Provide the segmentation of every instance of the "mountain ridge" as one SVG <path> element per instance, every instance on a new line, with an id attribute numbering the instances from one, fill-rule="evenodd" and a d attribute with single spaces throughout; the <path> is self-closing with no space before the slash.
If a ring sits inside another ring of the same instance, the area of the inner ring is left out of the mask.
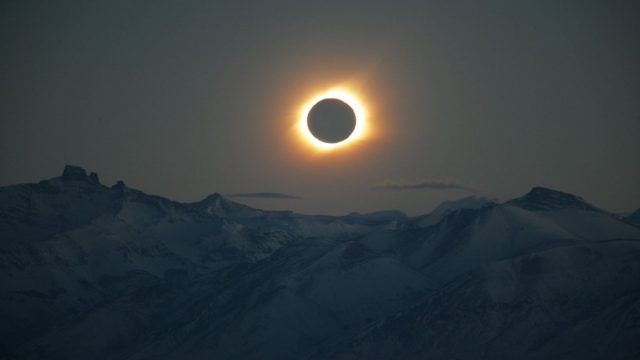
<path id="1" fill-rule="evenodd" d="M 523 196 L 508 200 L 501 203 L 496 200 L 475 196 L 471 196 L 457 200 L 445 201 L 430 212 L 422 215 L 410 216 L 411 219 L 435 213 L 447 213 L 449 206 L 453 209 L 482 207 L 494 204 L 509 204 L 531 210 L 556 210 L 566 208 L 576 208 L 595 211 L 605 211 L 591 204 L 579 196 L 540 186 L 534 186 Z M 152 195 L 139 190 L 127 187 L 124 181 L 119 180 L 110 187 L 102 184 L 96 172 L 88 172 L 83 167 L 75 165 L 65 165 L 61 176 L 55 177 L 35 183 L 27 183 L 0 187 L 0 189 L 16 186 L 26 186 L 58 184 L 68 182 L 77 184 L 82 183 L 93 185 L 105 189 L 125 189 L 140 193 L 150 197 L 157 197 L 168 201 L 185 205 L 194 205 L 212 202 L 223 203 L 227 206 L 241 205 L 247 208 L 251 207 L 232 200 L 220 193 L 216 192 L 206 196 L 200 200 L 189 202 L 182 202 L 166 198 L 160 195 Z M 387 215 L 397 217 L 403 217 L 404 213 L 399 210 L 379 210 L 368 213 L 353 212 L 346 215 L 317 215 L 321 216 L 331 216 L 335 217 L 346 216 Z M 630 219 L 638 216 L 639 208 L 635 213 L 628 215 Z"/>
<path id="2" fill-rule="evenodd" d="M 37 183 L 0 187 L 0 358 L 105 359 L 243 358 L 248 359 L 346 358 L 357 359 L 428 357 L 474 359 L 480 350 L 488 360 L 509 357 L 534 358 L 567 352 L 573 359 L 597 354 L 591 343 L 610 326 L 627 329 L 612 337 L 617 347 L 613 358 L 625 359 L 638 352 L 627 339 L 640 334 L 640 324 L 628 323 L 640 300 L 640 254 L 640 229 L 570 194 L 536 187 L 522 197 L 501 203 L 476 199 L 453 202 L 430 214 L 412 217 L 393 211 L 337 216 L 312 215 L 254 209 L 214 193 L 197 202 L 182 203 L 132 189 L 120 182 L 109 188 L 82 168 L 70 166 L 60 176 Z M 514 342 L 499 329 L 516 328 L 523 340 Z M 600 316 L 600 312 L 611 313 L 613 326 Z M 570 341 L 581 343 L 583 351 L 570 346 Z M 575 334 L 572 339 L 562 334 L 567 330 Z"/>
<path id="3" fill-rule="evenodd" d="M 531 189 L 528 193 L 521 197 L 507 201 L 507 203 L 524 208 L 528 210 L 556 210 L 566 208 L 574 208 L 595 211 L 601 211 L 601 210 L 585 201 L 583 198 L 567 193 L 543 187 L 537 186 Z"/>

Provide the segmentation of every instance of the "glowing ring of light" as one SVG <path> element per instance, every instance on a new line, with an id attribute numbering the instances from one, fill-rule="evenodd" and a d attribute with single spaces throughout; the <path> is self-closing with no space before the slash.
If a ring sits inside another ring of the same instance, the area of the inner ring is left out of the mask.
<path id="1" fill-rule="evenodd" d="M 365 111 L 364 107 L 357 97 L 351 93 L 342 89 L 332 89 L 312 98 L 309 102 L 304 105 L 301 114 L 298 124 L 299 129 L 304 137 L 315 147 L 322 150 L 331 150 L 348 145 L 359 139 L 364 135 L 365 127 Z M 349 137 L 342 141 L 335 143 L 330 143 L 324 142 L 314 137 L 309 128 L 307 122 L 307 118 L 310 111 L 317 102 L 331 98 L 340 100 L 347 104 L 354 111 L 355 117 L 355 127 Z"/>

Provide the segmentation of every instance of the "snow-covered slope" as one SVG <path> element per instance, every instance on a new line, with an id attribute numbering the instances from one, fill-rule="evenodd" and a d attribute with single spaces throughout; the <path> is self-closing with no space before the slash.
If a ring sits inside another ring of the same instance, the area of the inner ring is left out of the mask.
<path id="1" fill-rule="evenodd" d="M 481 353 L 486 359 L 596 356 L 597 350 L 611 349 L 612 358 L 627 358 L 638 351 L 629 341 L 638 333 L 637 313 L 640 258 L 640 228 L 593 206 L 577 196 L 537 187 L 521 198 L 501 204 L 476 197 L 444 204 L 429 215 L 413 218 L 396 211 L 346 215 L 342 217 L 301 215 L 290 212 L 257 210 L 214 194 L 196 203 L 179 203 L 131 189 L 121 182 L 109 188 L 100 183 L 96 174 L 88 175 L 82 168 L 67 166 L 62 176 L 37 183 L 0 188 L 0 358 L 95 359 L 192 359 L 409 358 L 477 358 Z"/>
<path id="2" fill-rule="evenodd" d="M 465 209 L 479 209 L 497 204 L 495 203 L 497 202 L 483 197 L 474 196 L 471 196 L 460 199 L 451 201 L 445 201 L 438 206 L 431 212 L 425 215 L 416 217 L 413 223 L 422 227 L 427 227 L 438 223 L 446 216 L 454 212 Z"/>
<path id="3" fill-rule="evenodd" d="M 569 244 L 577 242 L 610 239 L 640 239 L 640 229 L 620 220 L 615 216 L 594 207 L 575 196 L 548 189 L 534 188 L 524 197 L 501 204 L 493 204 L 473 209 L 464 208 L 451 211 L 436 224 L 425 227 L 422 223 L 401 233 L 396 246 L 397 252 L 410 264 L 432 278 L 447 282 L 464 273 L 485 263 L 506 258 L 547 246 L 554 246 L 560 243 Z"/>
<path id="4" fill-rule="evenodd" d="M 637 341 L 640 336 L 640 240 L 614 240 L 557 246 L 500 261 L 491 262 L 457 279 L 426 298 L 424 302 L 373 325 L 356 336 L 318 350 L 313 359 L 566 359 L 636 359 L 640 353 L 640 345 Z"/>

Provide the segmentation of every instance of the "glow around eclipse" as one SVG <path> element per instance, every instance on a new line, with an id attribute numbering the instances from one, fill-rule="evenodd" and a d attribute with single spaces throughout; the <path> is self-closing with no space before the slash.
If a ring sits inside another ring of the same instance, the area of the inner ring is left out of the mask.
<path id="1" fill-rule="evenodd" d="M 300 134 L 305 140 L 309 144 L 315 148 L 324 151 L 347 147 L 364 138 L 366 134 L 366 113 L 365 108 L 360 100 L 352 93 L 346 90 L 339 88 L 334 88 L 311 98 L 302 108 L 297 124 Z M 307 122 L 307 118 L 310 111 L 316 103 L 326 99 L 337 99 L 347 104 L 353 111 L 355 115 L 355 128 L 348 138 L 342 141 L 334 143 L 330 143 L 324 142 L 314 137 L 309 128 Z"/>

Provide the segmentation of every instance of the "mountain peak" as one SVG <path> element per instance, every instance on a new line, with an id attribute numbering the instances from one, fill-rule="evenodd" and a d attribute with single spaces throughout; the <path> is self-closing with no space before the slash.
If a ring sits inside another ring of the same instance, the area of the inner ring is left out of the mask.
<path id="1" fill-rule="evenodd" d="M 85 169 L 79 166 L 71 165 L 66 165 L 63 171 L 62 178 L 63 180 L 67 180 L 84 181 L 94 184 L 100 184 L 97 173 L 92 172 L 88 176 Z"/>
<path id="2" fill-rule="evenodd" d="M 207 196 L 207 197 L 200 201 L 199 203 L 208 204 L 214 204 L 219 203 L 222 201 L 228 201 L 220 194 L 216 192 L 212 194 Z"/>
<path id="3" fill-rule="evenodd" d="M 600 210 L 590 204 L 580 197 L 575 195 L 543 187 L 533 187 L 527 194 L 522 197 L 509 201 L 506 203 L 513 205 L 529 210 L 539 211 L 540 210 L 555 210 L 568 208 L 595 211 Z"/>
<path id="4" fill-rule="evenodd" d="M 126 185 L 123 180 L 118 180 L 117 183 L 112 186 L 112 189 L 122 190 L 126 189 Z"/>
<path id="5" fill-rule="evenodd" d="M 230 201 L 224 197 L 220 194 L 216 192 L 208 196 L 202 200 L 195 203 L 195 205 L 206 209 L 210 213 L 224 213 L 228 208 L 232 207 L 234 203 Z"/>
<path id="6" fill-rule="evenodd" d="M 218 193 L 213 193 L 202 200 L 192 204 L 210 214 L 222 217 L 234 216 L 235 217 L 244 217 L 246 218 L 261 215 L 262 211 L 250 207 L 230 200 L 224 196 Z"/>

